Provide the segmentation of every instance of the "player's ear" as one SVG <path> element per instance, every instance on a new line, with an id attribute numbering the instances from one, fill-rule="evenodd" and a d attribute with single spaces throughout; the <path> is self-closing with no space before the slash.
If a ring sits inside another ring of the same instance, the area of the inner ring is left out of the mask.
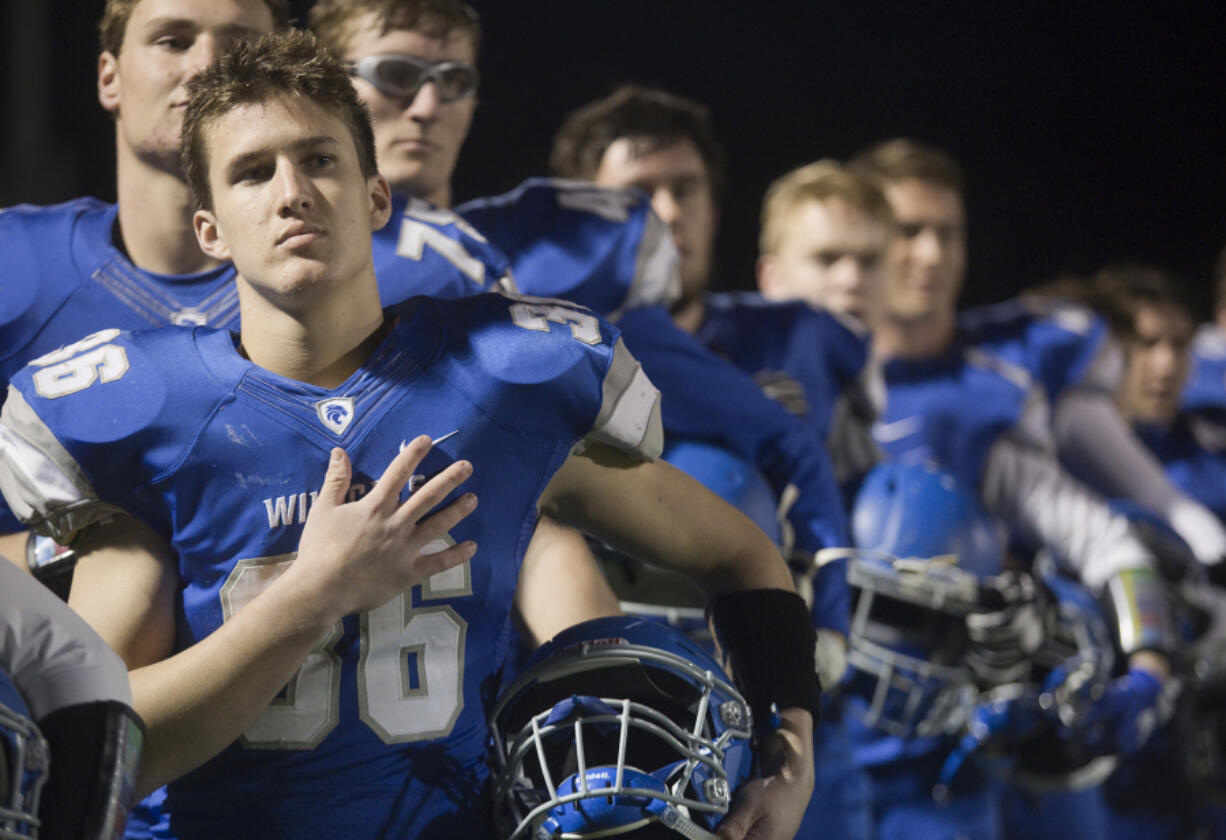
<path id="1" fill-rule="evenodd" d="M 385 226 L 390 218 L 392 201 L 390 187 L 385 178 L 379 174 L 368 179 L 368 193 L 370 201 L 370 215 L 372 231 L 380 230 Z"/>
<path id="2" fill-rule="evenodd" d="M 231 255 L 214 214 L 210 210 L 200 209 L 193 214 L 193 227 L 198 243 L 205 254 L 219 261 L 227 261 L 231 259 Z"/>
<path id="3" fill-rule="evenodd" d="M 756 263 L 756 275 L 758 287 L 763 296 L 769 299 L 774 299 L 778 296 L 777 281 L 778 273 L 777 256 L 770 254 L 761 254 Z"/>
<path id="4" fill-rule="evenodd" d="M 98 98 L 101 105 L 106 111 L 113 114 L 118 111 L 121 85 L 118 70 L 117 57 L 109 51 L 103 51 L 98 58 L 98 74 L 97 78 Z"/>

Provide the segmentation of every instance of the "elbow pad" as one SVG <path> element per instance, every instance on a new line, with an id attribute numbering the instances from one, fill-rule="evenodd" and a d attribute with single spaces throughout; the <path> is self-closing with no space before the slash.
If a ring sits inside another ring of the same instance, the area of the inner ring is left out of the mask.
<path id="1" fill-rule="evenodd" d="M 145 731 L 143 723 L 131 708 L 121 702 L 108 700 L 67 706 L 56 710 L 37 722 L 50 747 L 51 770 L 42 794 L 39 816 L 42 823 L 40 835 L 46 838 L 75 838 L 79 840 L 120 840 L 131 808 L 136 804 L 136 778 Z"/>

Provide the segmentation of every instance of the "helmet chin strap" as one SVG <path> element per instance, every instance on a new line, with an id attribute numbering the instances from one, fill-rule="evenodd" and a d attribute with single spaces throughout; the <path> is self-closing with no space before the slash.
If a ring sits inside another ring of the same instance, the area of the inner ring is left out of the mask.
<path id="1" fill-rule="evenodd" d="M 720 840 L 717 836 L 687 818 L 675 806 L 667 805 L 659 818 L 659 822 L 689 840 Z"/>

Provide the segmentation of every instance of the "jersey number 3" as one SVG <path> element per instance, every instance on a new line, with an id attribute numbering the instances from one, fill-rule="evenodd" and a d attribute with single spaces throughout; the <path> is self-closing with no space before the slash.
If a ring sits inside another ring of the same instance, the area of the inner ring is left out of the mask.
<path id="1" fill-rule="evenodd" d="M 468 563 L 436 574 L 416 588 L 421 606 L 414 607 L 409 591 L 360 616 L 360 655 L 357 668 L 359 712 L 361 720 L 386 743 L 393 744 L 437 738 L 449 735 L 463 707 L 463 667 L 467 622 L 449 606 L 429 602 L 473 594 Z M 343 636 L 340 622 L 321 639 L 283 691 L 240 738 L 244 746 L 251 748 L 280 749 L 311 749 L 318 745 L 339 723 L 341 659 L 332 648 Z M 228 620 L 284 572 L 295 556 L 291 554 L 239 561 L 220 592 L 224 620 Z M 425 553 L 441 550 L 448 544 L 441 541 L 427 546 Z"/>

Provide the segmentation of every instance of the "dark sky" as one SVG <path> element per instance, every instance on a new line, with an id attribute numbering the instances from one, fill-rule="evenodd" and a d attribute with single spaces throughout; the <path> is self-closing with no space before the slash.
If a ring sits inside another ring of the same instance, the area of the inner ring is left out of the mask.
<path id="1" fill-rule="evenodd" d="M 686 0 L 476 0 L 485 27 L 482 102 L 454 184 L 457 200 L 508 190 L 525 177 L 544 173 L 551 136 L 564 114 L 626 81 L 662 86 L 708 104 L 728 152 L 727 192 L 718 251 L 718 286 L 743 289 L 752 282 L 759 200 L 769 182 L 786 169 L 825 156 L 845 157 L 874 140 L 905 133 L 948 147 L 967 168 L 971 255 L 967 302 L 995 301 L 1060 271 L 1089 271 L 1111 260 L 1147 261 L 1171 267 L 1191 281 L 1207 306 L 1210 267 L 1226 236 L 1226 4 L 1211 1 L 1120 4 L 1075 0 L 1054 4 L 966 4 L 863 0 L 841 3 Z M 58 201 L 84 192 L 114 198 L 111 126 L 94 101 L 95 27 L 102 0 L 6 0 L 4 13 L 5 87 L 0 203 Z"/>

